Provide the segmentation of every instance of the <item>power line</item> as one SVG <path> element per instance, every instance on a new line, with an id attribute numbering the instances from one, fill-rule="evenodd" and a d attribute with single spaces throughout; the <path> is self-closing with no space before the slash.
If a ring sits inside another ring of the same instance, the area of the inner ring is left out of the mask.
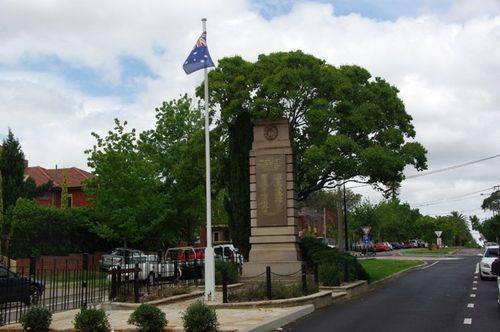
<path id="1" fill-rule="evenodd" d="M 431 175 L 438 173 L 444 172 L 471 165 L 486 161 L 500 157 L 500 153 L 492 156 L 475 160 L 460 164 L 446 167 L 444 168 L 426 172 L 410 175 L 405 177 L 405 180 L 420 177 Z M 351 187 L 346 188 L 348 189 L 352 189 L 366 187 L 371 186 L 371 184 L 364 184 L 362 185 L 355 186 Z"/>
<path id="2" fill-rule="evenodd" d="M 406 176 L 406 179 L 410 179 L 425 176 L 434 174 L 444 172 L 471 165 L 485 161 L 493 159 L 500 157 L 500 153 L 496 155 L 492 156 L 472 161 L 467 162 L 462 164 L 455 165 L 432 171 L 425 172 L 412 175 Z"/>
<path id="3" fill-rule="evenodd" d="M 488 188 L 487 188 L 459 195 L 440 199 L 438 200 L 425 202 L 416 204 L 415 207 L 421 207 L 425 206 L 436 205 L 442 203 L 458 201 L 466 199 L 475 198 L 473 197 L 467 197 L 469 196 L 479 194 L 493 189 L 496 187 L 490 187 Z"/>

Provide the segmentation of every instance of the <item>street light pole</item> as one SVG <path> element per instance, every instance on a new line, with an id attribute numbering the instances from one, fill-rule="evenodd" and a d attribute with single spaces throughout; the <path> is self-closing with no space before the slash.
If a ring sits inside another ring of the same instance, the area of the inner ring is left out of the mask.
<path id="1" fill-rule="evenodd" d="M 344 217 L 344 233 L 345 251 L 347 252 L 349 251 L 348 238 L 348 227 L 347 216 L 348 210 L 347 212 L 347 207 L 346 190 L 345 183 L 344 181 L 343 188 L 343 197 Z"/>

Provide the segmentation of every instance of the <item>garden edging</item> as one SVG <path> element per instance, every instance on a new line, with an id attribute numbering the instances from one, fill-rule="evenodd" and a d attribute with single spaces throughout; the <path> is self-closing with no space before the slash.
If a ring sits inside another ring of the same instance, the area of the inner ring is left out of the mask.
<path id="1" fill-rule="evenodd" d="M 315 309 L 321 308 L 329 305 L 333 303 L 331 291 L 319 291 L 319 292 L 305 296 L 292 298 L 288 299 L 268 300 L 245 302 L 222 303 L 208 304 L 216 309 L 228 309 L 245 308 L 286 307 L 299 306 L 309 304 L 313 304 Z"/>

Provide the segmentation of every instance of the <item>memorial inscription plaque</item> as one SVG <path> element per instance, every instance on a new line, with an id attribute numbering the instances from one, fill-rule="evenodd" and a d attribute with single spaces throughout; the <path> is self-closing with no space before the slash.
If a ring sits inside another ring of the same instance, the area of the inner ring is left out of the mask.
<path id="1" fill-rule="evenodd" d="M 285 155 L 265 155 L 256 157 L 256 174 L 257 210 L 257 226 L 273 226 L 286 225 L 286 162 Z"/>

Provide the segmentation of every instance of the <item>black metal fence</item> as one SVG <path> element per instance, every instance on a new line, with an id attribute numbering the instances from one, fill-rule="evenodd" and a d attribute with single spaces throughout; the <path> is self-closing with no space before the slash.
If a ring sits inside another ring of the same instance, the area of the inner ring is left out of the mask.
<path id="1" fill-rule="evenodd" d="M 52 311 L 58 311 L 79 308 L 91 304 L 100 303 L 107 299 L 109 286 L 108 273 L 100 269 L 99 262 L 93 259 L 89 260 L 89 256 L 84 253 L 82 261 L 78 262 L 67 261 L 64 267 L 54 264 L 50 267 L 38 264 L 34 257 L 30 259 L 29 269 L 22 268 L 15 272 L 5 267 L 0 266 L 0 316 L 3 324 L 7 324 L 17 322 L 21 316 L 29 307 L 34 305 L 46 307 Z"/>
<path id="2" fill-rule="evenodd" d="M 69 259 L 64 262 L 58 261 L 41 263 L 31 257 L 29 267 L 15 271 L 0 265 L 0 323 L 7 324 L 18 322 L 21 316 L 32 306 L 44 306 L 53 312 L 75 309 L 108 301 L 125 302 L 142 302 L 184 293 L 189 291 L 188 286 L 203 284 L 204 274 L 204 260 L 195 257 L 173 260 L 159 256 L 126 257 L 121 267 L 117 261 L 105 266 L 99 260 L 85 253 L 79 261 Z M 217 260 L 228 260 L 220 256 Z M 230 260 L 237 265 L 235 260 Z"/>
<path id="3" fill-rule="evenodd" d="M 147 261 L 125 264 L 123 266 L 117 266 L 109 270 L 110 289 L 109 294 L 109 300 L 119 302 L 133 302 L 137 303 L 146 300 L 151 300 L 172 295 L 176 295 L 182 291 L 184 286 L 195 285 L 203 282 L 204 260 L 194 260 L 174 261 Z"/>

